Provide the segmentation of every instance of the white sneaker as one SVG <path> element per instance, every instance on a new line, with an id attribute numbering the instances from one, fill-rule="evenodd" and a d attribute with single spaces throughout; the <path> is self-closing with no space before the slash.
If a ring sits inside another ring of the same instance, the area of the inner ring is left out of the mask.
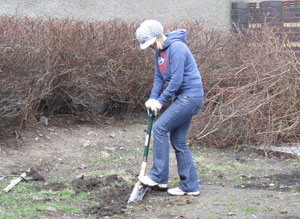
<path id="1" fill-rule="evenodd" d="M 146 186 L 151 187 L 157 187 L 162 190 L 167 190 L 168 186 L 167 184 L 160 184 L 153 181 L 150 177 L 146 176 L 139 176 L 138 178 L 141 183 Z"/>
<path id="2" fill-rule="evenodd" d="M 169 189 L 167 191 L 170 195 L 179 196 L 187 195 L 192 196 L 196 196 L 200 195 L 200 191 L 192 192 L 188 192 L 182 191 L 179 187 L 175 187 L 177 188 Z"/>

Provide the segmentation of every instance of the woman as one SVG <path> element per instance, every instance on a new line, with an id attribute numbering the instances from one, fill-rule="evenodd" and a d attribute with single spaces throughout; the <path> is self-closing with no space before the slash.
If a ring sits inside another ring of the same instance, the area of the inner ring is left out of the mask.
<path id="1" fill-rule="evenodd" d="M 154 146 L 153 147 L 153 166 L 147 175 L 139 178 L 140 182 L 145 185 L 151 187 L 157 186 L 162 189 L 167 189 L 169 173 L 169 142 L 168 133 L 170 133 L 170 140 L 172 145 L 175 150 L 178 170 L 180 181 L 178 187 L 172 189 L 168 189 L 167 192 L 172 195 L 200 195 L 198 178 L 190 150 L 186 142 L 187 133 L 193 116 L 198 113 L 203 105 L 204 95 L 202 80 L 195 61 L 189 49 L 186 44 L 186 30 L 180 29 L 164 35 L 162 26 L 157 20 L 145 20 L 136 31 L 136 36 L 142 50 L 149 47 L 155 50 L 155 73 L 153 86 L 150 97 L 145 104 L 147 108 L 152 110 L 156 114 L 167 102 L 172 97 L 172 102 L 168 108 L 164 111 L 154 124 L 153 129 Z M 163 90 L 165 82 L 168 86 Z"/>

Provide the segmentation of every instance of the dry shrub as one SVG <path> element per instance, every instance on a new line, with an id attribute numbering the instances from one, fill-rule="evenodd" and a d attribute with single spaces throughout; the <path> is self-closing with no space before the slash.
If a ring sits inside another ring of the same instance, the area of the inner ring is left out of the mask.
<path id="1" fill-rule="evenodd" d="M 0 20 L 0 53 L 1 59 L 0 68 L 2 72 L 1 76 L 0 101 L 0 117 L 18 117 L 22 126 L 32 118 L 39 119 L 41 115 L 66 114 L 75 116 L 79 118 L 87 117 L 94 120 L 115 117 L 120 114 L 128 117 L 131 113 L 144 111 L 144 103 L 149 96 L 152 86 L 154 66 L 154 56 L 152 51 L 143 51 L 139 49 L 135 36 L 135 31 L 140 22 L 130 23 L 118 20 L 113 20 L 106 22 L 90 22 L 68 19 L 37 19 L 2 16 Z M 215 49 L 210 47 L 210 40 L 215 39 L 210 32 L 206 32 L 202 23 L 195 21 L 179 26 L 174 24 L 166 26 L 166 32 L 179 28 L 186 28 L 188 32 L 188 39 L 199 62 L 210 63 L 206 65 L 208 69 L 212 63 L 209 57 L 210 51 Z M 199 37 L 205 37 L 209 42 L 198 44 Z M 198 56 L 197 50 L 202 51 Z"/>
<path id="2" fill-rule="evenodd" d="M 67 19 L 62 20 L 52 19 L 47 20 L 11 17 L 0 17 L 0 117 L 18 117 L 23 125 L 35 116 L 38 120 L 41 115 L 65 114 L 97 120 L 103 118 L 113 118 L 120 114 L 127 117 L 132 113 L 145 111 L 143 105 L 150 93 L 153 79 L 154 59 L 152 51 L 141 51 L 135 38 L 135 31 L 139 23 L 128 23 L 117 20 L 105 22 L 90 22 Z M 165 27 L 167 32 L 178 28 L 186 28 L 188 33 L 188 45 L 194 55 L 203 78 L 205 93 L 205 104 L 201 112 L 194 118 L 190 135 L 197 142 L 208 146 L 223 147 L 230 145 L 257 143 L 271 144 L 297 142 L 299 135 L 299 63 L 296 52 L 287 47 L 284 33 L 266 25 L 260 30 L 250 30 L 246 33 L 228 34 L 206 28 L 199 20 L 179 25 L 173 24 Z"/>
<path id="3" fill-rule="evenodd" d="M 56 114 L 69 114 L 79 117 L 88 116 L 94 119 L 101 117 L 110 117 L 117 114 L 124 114 L 128 116 L 131 112 L 142 110 L 146 95 L 150 92 L 153 75 L 153 61 L 152 56 L 139 49 L 134 35 L 137 24 L 132 24 L 116 20 L 105 22 L 87 22 L 69 19 L 61 20 L 53 19 L 45 20 L 11 17 L 0 17 L 0 50 L 1 61 L 0 116 L 19 115 L 24 123 L 31 117 L 39 118 L 41 114 L 51 115 Z"/>
<path id="4" fill-rule="evenodd" d="M 299 124 L 300 110 L 299 98 L 300 90 L 300 66 L 299 58 L 296 52 L 286 46 L 287 39 L 285 34 L 274 27 L 264 25 L 263 29 L 255 30 L 249 30 L 245 33 L 233 34 L 227 38 L 227 42 L 224 46 L 221 53 L 217 54 L 223 59 L 220 68 L 204 73 L 205 81 L 210 81 L 213 83 L 206 84 L 206 102 L 201 114 L 196 117 L 193 124 L 195 128 L 192 135 L 197 141 L 210 146 L 222 147 L 230 145 L 246 144 L 264 144 L 269 146 L 273 144 L 298 142 L 300 131 L 300 122 Z"/>

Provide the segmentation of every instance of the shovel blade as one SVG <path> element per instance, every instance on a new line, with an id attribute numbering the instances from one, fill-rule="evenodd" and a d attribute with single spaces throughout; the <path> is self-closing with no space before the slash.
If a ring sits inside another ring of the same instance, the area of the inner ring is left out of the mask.
<path id="1" fill-rule="evenodd" d="M 139 182 L 138 181 L 135 185 L 134 189 L 133 190 L 127 203 L 135 202 L 140 201 L 142 200 L 144 196 L 148 189 L 148 187 L 144 186 Z"/>

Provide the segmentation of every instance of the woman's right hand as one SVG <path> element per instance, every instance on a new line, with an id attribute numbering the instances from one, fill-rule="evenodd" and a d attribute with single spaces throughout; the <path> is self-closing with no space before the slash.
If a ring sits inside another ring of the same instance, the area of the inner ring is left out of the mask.
<path id="1" fill-rule="evenodd" d="M 156 101 L 155 99 L 149 99 L 145 102 L 145 106 L 148 110 L 149 108 L 150 110 L 152 103 Z"/>

